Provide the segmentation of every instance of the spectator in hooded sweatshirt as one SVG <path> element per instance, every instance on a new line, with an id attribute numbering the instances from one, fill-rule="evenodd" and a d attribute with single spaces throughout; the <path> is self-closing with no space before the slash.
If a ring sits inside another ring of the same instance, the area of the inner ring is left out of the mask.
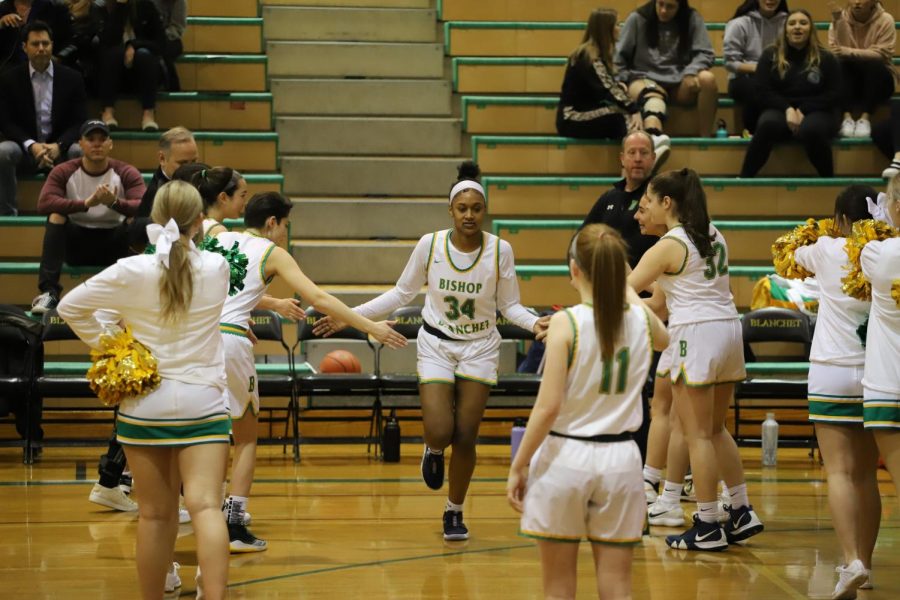
<path id="1" fill-rule="evenodd" d="M 843 83 L 842 88 L 841 106 L 843 117 L 840 133 L 845 138 L 866 138 L 871 136 L 870 114 L 880 105 L 887 102 L 893 93 L 896 74 L 892 65 L 896 37 L 894 17 L 885 11 L 878 0 L 850 0 L 842 10 L 836 2 L 828 2 L 833 15 L 828 34 L 828 49 L 837 57 L 841 66 Z M 854 121 L 854 114 L 860 116 Z"/>
<path id="2" fill-rule="evenodd" d="M 783 30 L 788 11 L 787 0 L 745 0 L 738 8 L 732 18 L 726 25 L 724 37 L 724 50 L 725 66 L 729 73 L 728 94 L 741 109 L 744 128 L 752 133 L 761 114 L 755 77 L 758 62 L 763 50 L 774 43 Z"/>

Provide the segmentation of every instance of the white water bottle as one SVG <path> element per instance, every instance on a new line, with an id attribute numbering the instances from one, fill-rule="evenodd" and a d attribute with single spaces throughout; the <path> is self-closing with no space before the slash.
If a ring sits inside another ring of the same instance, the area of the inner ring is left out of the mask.
<path id="1" fill-rule="evenodd" d="M 762 465 L 768 467 L 775 466 L 777 462 L 778 432 L 779 427 L 774 417 L 774 413 L 768 412 L 765 420 L 762 424 Z"/>

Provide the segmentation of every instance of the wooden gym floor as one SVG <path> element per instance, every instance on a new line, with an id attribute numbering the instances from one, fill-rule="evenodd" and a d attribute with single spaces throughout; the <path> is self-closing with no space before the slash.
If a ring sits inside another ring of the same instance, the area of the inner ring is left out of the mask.
<path id="1" fill-rule="evenodd" d="M 269 542 L 268 552 L 232 556 L 230 576 L 231 599 L 391 598 L 516 599 L 540 597 L 540 566 L 533 542 L 516 535 L 518 519 L 504 499 L 509 446 L 482 447 L 465 514 L 472 538 L 466 543 L 444 543 L 441 537 L 441 516 L 446 490 L 431 493 L 420 480 L 418 472 L 420 446 L 404 445 L 401 464 L 383 464 L 367 457 L 364 446 L 304 446 L 302 463 L 296 465 L 276 447 L 262 447 L 250 509 L 255 533 Z M 0 448 L 0 598 L 99 599 L 136 599 L 134 555 L 135 516 L 103 509 L 87 501 L 101 448 L 49 448 L 33 468 L 21 465 L 21 449 Z M 667 600 L 765 599 L 800 599 L 818 591 L 831 592 L 839 555 L 827 508 L 822 469 L 801 450 L 781 450 L 779 468 L 760 470 L 758 449 L 744 449 L 751 500 L 768 529 L 745 547 L 733 547 L 721 554 L 675 552 L 665 548 L 662 537 L 673 530 L 657 527 L 635 551 L 634 598 Z M 884 504 L 882 527 L 874 562 L 874 590 L 860 592 L 859 599 L 882 600 L 900 598 L 900 519 L 897 498 L 885 471 L 880 471 Z M 190 525 L 184 525 L 179 534 L 175 556 L 182 565 L 182 597 L 193 597 L 196 559 Z M 582 544 L 578 598 L 596 598 L 589 549 Z"/>

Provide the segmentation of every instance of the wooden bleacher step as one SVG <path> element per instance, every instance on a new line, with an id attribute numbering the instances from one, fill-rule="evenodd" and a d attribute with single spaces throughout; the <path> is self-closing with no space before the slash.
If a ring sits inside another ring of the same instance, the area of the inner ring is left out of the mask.
<path id="1" fill-rule="evenodd" d="M 415 239 L 427 232 L 444 228 L 448 225 L 447 202 L 446 198 L 389 198 L 379 199 L 359 197 L 355 198 L 293 198 L 294 209 L 291 214 L 291 229 L 293 237 L 301 239 L 313 239 L 330 238 L 334 239 L 351 238 L 364 239 L 385 236 L 386 232 L 400 239 Z"/>
<path id="2" fill-rule="evenodd" d="M 338 154 L 448 156 L 458 156 L 461 150 L 461 124 L 459 119 L 451 118 L 399 117 L 352 117 L 341 115 L 337 116 L 303 116 L 279 117 L 276 121 L 276 128 L 281 140 L 280 151 L 285 154 Z"/>
<path id="3" fill-rule="evenodd" d="M 336 7 L 302 6 L 283 6 L 269 5 L 262 7 L 265 38 L 269 41 L 314 40 L 325 41 L 378 42 L 435 42 L 437 37 L 436 10 L 429 8 Z"/>
<path id="4" fill-rule="evenodd" d="M 452 112 L 451 105 L 451 83 L 443 79 L 289 79 L 275 78 L 271 82 L 275 112 L 280 115 L 323 115 L 450 116 Z"/>

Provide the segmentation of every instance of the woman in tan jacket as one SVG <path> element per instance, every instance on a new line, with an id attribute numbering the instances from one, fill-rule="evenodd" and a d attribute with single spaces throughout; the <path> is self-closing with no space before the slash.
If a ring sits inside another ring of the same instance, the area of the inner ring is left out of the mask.
<path id="1" fill-rule="evenodd" d="M 894 17 L 886 12 L 878 0 L 850 0 L 843 10 L 835 1 L 829 2 L 832 14 L 828 37 L 829 49 L 839 60 L 842 70 L 844 92 L 841 108 L 844 112 L 841 133 L 842 137 L 866 138 L 871 136 L 870 115 L 878 105 L 887 102 L 894 90 L 895 72 L 892 65 L 896 35 Z M 860 115 L 857 121 L 853 119 L 853 113 Z"/>

